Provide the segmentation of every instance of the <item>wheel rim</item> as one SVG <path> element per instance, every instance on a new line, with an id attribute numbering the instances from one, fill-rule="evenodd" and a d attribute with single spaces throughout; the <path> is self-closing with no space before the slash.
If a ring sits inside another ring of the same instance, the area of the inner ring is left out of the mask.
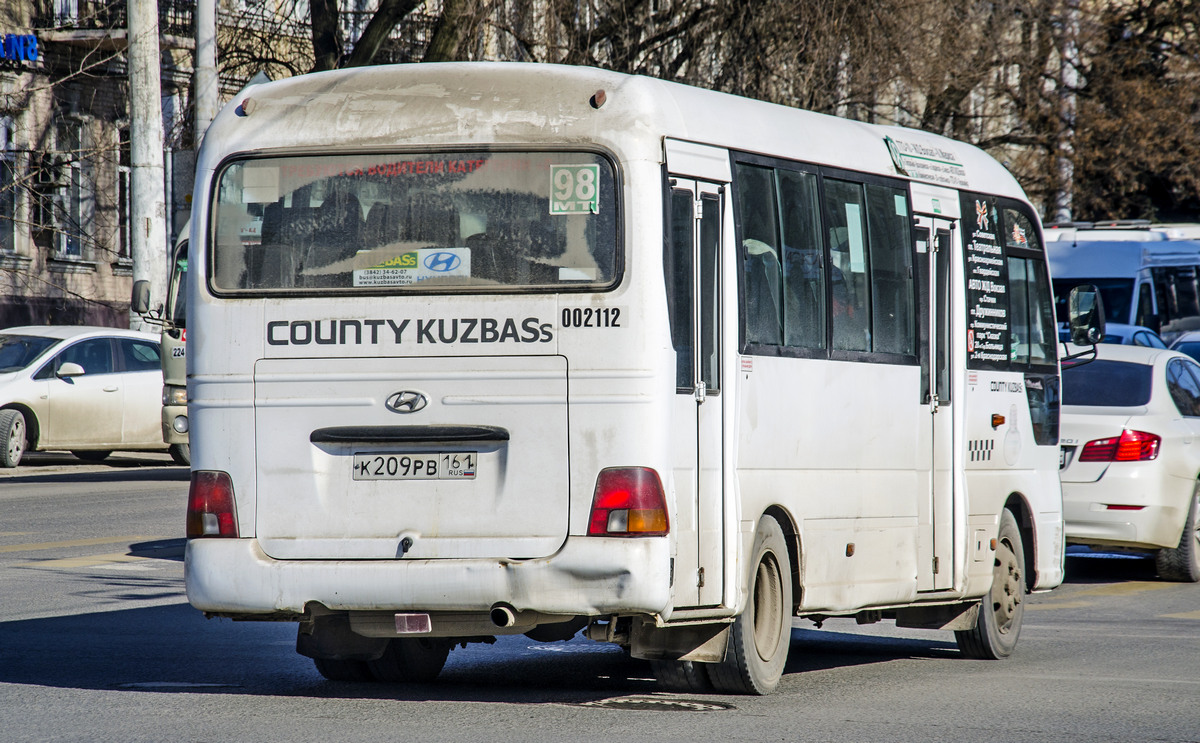
<path id="1" fill-rule="evenodd" d="M 774 658 L 781 640 L 780 628 L 783 614 L 782 599 L 782 577 L 779 565 L 772 553 L 766 553 L 760 562 L 757 569 L 754 587 L 754 640 L 757 652 L 762 660 L 769 661 Z"/>
<path id="2" fill-rule="evenodd" d="M 7 453 L 10 461 L 19 458 L 23 452 L 25 443 L 24 426 L 24 419 L 19 415 L 12 423 L 8 432 Z"/>
<path id="3" fill-rule="evenodd" d="M 1001 633 L 1007 633 L 1012 627 L 1020 608 L 1023 590 L 1021 570 L 1015 553 L 1007 540 L 1002 540 L 997 548 L 993 582 L 990 595 L 997 628 Z"/>

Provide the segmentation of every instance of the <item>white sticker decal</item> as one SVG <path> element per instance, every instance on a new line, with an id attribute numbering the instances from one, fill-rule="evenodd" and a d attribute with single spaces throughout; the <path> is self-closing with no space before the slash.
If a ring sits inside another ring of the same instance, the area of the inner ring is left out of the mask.
<path id="1" fill-rule="evenodd" d="M 443 249 L 420 249 L 397 256 L 370 268 L 358 269 L 353 272 L 354 286 L 359 287 L 384 286 L 404 286 L 437 277 L 453 276 L 458 277 L 470 277 L 470 249 L 463 247 Z"/>
<path id="2" fill-rule="evenodd" d="M 594 214 L 599 212 L 599 165 L 550 165 L 551 185 L 550 214 L 558 215 L 581 214 Z"/>

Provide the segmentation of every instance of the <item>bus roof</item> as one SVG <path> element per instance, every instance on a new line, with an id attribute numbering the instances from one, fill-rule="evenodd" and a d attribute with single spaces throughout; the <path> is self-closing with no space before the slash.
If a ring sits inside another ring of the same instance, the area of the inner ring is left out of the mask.
<path id="1" fill-rule="evenodd" d="M 201 167 L 213 168 L 223 157 L 240 152 L 330 150 L 348 145 L 379 150 L 410 146 L 471 146 L 597 143 L 625 159 L 662 160 L 663 136 L 858 171 L 903 176 L 892 163 L 901 162 L 912 179 L 1024 199 L 1017 181 L 997 161 L 972 145 L 912 129 L 867 124 L 651 78 L 582 67 L 524 63 L 468 62 L 373 66 L 309 74 L 248 87 L 219 114 L 205 137 Z M 593 95 L 602 90 L 605 99 L 601 105 Z"/>

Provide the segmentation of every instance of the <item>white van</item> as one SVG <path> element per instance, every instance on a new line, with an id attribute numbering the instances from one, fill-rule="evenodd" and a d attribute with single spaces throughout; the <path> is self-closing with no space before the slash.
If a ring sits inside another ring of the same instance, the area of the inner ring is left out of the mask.
<path id="1" fill-rule="evenodd" d="M 1200 272 L 1200 241 L 1168 239 L 1166 232 L 1151 230 L 1111 230 L 1079 232 L 1072 236 L 1060 232 L 1057 241 L 1049 238 L 1056 230 L 1047 230 L 1046 248 L 1059 318 L 1065 318 L 1067 296 L 1072 287 L 1092 284 L 1100 289 L 1107 321 L 1143 326 L 1156 330 L 1168 342 L 1183 332 L 1200 328 L 1200 286 L 1196 283 Z M 1101 233 L 1104 239 L 1090 239 Z"/>

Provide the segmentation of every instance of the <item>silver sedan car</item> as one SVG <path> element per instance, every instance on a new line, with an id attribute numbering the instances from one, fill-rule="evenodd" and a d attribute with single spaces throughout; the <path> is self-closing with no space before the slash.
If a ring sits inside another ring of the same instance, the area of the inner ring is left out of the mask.
<path id="1" fill-rule="evenodd" d="M 68 450 L 83 460 L 101 461 L 115 450 L 167 450 L 160 428 L 162 378 L 158 335 L 111 328 L 72 326 L 27 326 L 0 330 L 0 467 L 16 467 L 27 450 Z"/>

